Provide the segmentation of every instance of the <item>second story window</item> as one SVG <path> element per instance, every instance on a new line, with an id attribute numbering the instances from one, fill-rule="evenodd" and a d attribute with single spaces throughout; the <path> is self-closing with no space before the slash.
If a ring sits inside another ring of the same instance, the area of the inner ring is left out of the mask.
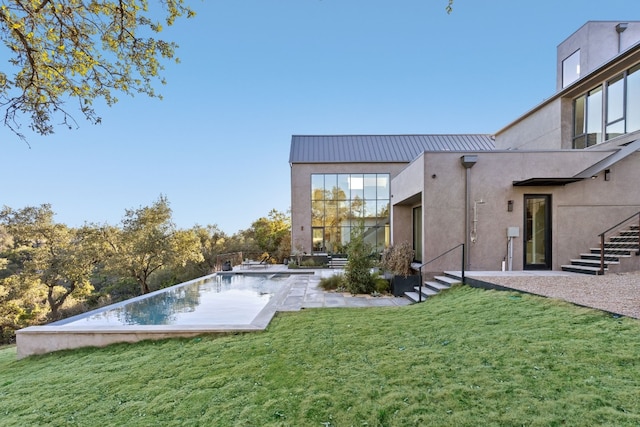
<path id="1" fill-rule="evenodd" d="M 580 50 L 578 50 L 572 54 L 568 57 L 562 61 L 562 88 L 566 87 L 570 84 L 577 80 L 580 76 Z"/>
<path id="2" fill-rule="evenodd" d="M 640 64 L 632 68 L 584 94 L 574 100 L 573 133 L 573 149 L 583 149 L 624 134 L 640 130 Z"/>

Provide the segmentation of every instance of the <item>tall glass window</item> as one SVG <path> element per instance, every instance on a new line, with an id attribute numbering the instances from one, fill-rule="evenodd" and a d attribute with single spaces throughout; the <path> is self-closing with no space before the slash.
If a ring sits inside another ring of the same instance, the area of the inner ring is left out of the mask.
<path id="1" fill-rule="evenodd" d="M 640 130 L 640 64 L 630 69 L 588 92 L 580 96 L 574 100 L 574 105 L 573 147 L 577 149 L 586 148 L 624 134 Z"/>
<path id="2" fill-rule="evenodd" d="M 381 251 L 389 244 L 390 194 L 390 174 L 311 174 L 311 205 L 314 248 L 314 252 L 344 253 L 345 247 L 349 242 L 352 228 L 364 223 L 365 231 L 365 242 L 369 243 L 377 251 Z"/>
<path id="3" fill-rule="evenodd" d="M 574 102 L 574 148 L 579 149 L 585 148 L 596 144 L 602 142 L 602 88 L 599 87 L 578 98 Z"/>
<path id="4" fill-rule="evenodd" d="M 587 135 L 587 147 L 602 142 L 602 88 L 599 87 L 589 92 L 587 96 L 587 115 L 586 113 L 587 121 L 586 125 Z"/>
<path id="5" fill-rule="evenodd" d="M 606 140 L 610 139 L 625 133 L 625 101 L 625 91 L 624 85 L 625 81 L 622 74 L 611 80 L 607 84 L 606 121 Z"/>
<path id="6" fill-rule="evenodd" d="M 639 65 L 629 70 L 627 78 L 627 127 L 626 131 L 629 132 L 640 130 L 640 65 Z"/>

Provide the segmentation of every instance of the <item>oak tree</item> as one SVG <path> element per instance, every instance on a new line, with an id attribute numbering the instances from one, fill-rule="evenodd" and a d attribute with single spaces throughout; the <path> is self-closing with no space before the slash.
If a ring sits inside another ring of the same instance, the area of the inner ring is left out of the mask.
<path id="1" fill-rule="evenodd" d="M 146 0 L 25 0 L 1 0 L 0 5 L 0 40 L 8 50 L 10 70 L 0 68 L 0 104 L 4 109 L 4 124 L 24 140 L 24 136 L 20 131 L 23 116 L 27 116 L 29 127 L 40 135 L 53 134 L 56 121 L 69 126 L 76 123 L 66 102 L 73 100 L 84 117 L 94 124 L 102 121 L 93 107 L 94 100 L 101 99 L 110 106 L 117 102 L 116 93 L 132 94 L 141 93 L 153 97 L 160 97 L 152 85 L 156 80 L 165 83 L 160 75 L 164 60 L 175 59 L 176 43 L 157 37 L 165 25 L 170 27 L 178 17 L 193 17 L 195 13 L 180 0 L 160 0 L 151 3 Z"/>

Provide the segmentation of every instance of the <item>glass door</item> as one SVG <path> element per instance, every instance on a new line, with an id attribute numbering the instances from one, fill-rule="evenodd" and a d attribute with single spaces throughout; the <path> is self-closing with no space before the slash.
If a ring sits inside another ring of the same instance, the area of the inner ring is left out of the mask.
<path id="1" fill-rule="evenodd" d="M 321 253 L 326 252 L 324 236 L 324 227 L 312 227 L 312 235 L 313 253 Z"/>
<path id="2" fill-rule="evenodd" d="M 418 262 L 422 262 L 422 206 L 417 207 L 413 208 L 413 248 L 415 253 L 414 256 L 414 260 Z"/>
<path id="3" fill-rule="evenodd" d="M 524 222 L 524 269 L 551 269 L 551 195 L 524 195 L 525 216 Z"/>

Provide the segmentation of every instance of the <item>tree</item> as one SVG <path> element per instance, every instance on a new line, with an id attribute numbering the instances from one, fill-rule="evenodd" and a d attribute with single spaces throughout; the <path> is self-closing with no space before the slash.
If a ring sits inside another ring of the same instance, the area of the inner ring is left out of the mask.
<path id="1" fill-rule="evenodd" d="M 54 319 L 59 318 L 59 310 L 70 297 L 83 298 L 89 295 L 93 289 L 90 280 L 96 265 L 104 255 L 95 229 L 84 227 L 77 229 L 70 229 L 66 225 L 55 223 L 50 205 L 45 204 L 38 207 L 27 207 L 16 211 L 5 207 L 0 213 L 0 220 L 13 238 L 14 244 L 13 251 L 20 255 L 12 258 L 17 262 L 16 275 L 21 281 L 46 287 L 46 300 L 50 310 L 50 317 Z"/>
<path id="2" fill-rule="evenodd" d="M 290 255 L 291 227 L 291 221 L 289 216 L 272 208 L 267 217 L 262 217 L 252 223 L 251 227 L 246 233 L 254 239 L 260 250 L 268 253 L 277 258 L 282 258 Z"/>
<path id="3" fill-rule="evenodd" d="M 198 275 L 194 277 L 199 277 L 210 274 L 216 270 L 217 260 L 217 256 L 223 253 L 227 252 L 226 245 L 228 238 L 224 232 L 219 229 L 217 225 L 209 225 L 205 227 L 196 225 L 192 230 L 198 238 L 201 254 L 204 256 L 202 261 L 193 266 L 194 273 Z"/>
<path id="4" fill-rule="evenodd" d="M 193 231 L 178 231 L 171 220 L 172 213 L 166 198 L 162 195 L 151 207 L 142 207 L 136 210 L 126 210 L 125 217 L 122 221 L 122 230 L 115 227 L 104 227 L 102 233 L 109 245 L 111 254 L 108 260 L 108 264 L 112 270 L 123 276 L 134 278 L 140 286 L 140 293 L 145 294 L 150 292 L 149 279 L 152 274 L 168 267 L 178 265 L 184 265 L 189 261 L 201 262 L 203 258 L 199 248 L 199 242 L 196 235 Z"/>
<path id="5" fill-rule="evenodd" d="M 11 52 L 10 63 L 16 71 L 11 75 L 0 71 L 0 105 L 5 108 L 4 124 L 24 140 L 24 135 L 19 132 L 22 114 L 29 116 L 30 128 L 43 136 L 54 132 L 53 120 L 58 120 L 70 127 L 75 121 L 65 105 L 69 99 L 77 102 L 80 111 L 88 121 L 98 124 L 101 120 L 92 106 L 95 99 L 103 99 L 109 107 L 118 101 L 113 92 L 128 94 L 142 93 L 152 97 L 160 97 L 152 87 L 153 78 L 165 82 L 158 74 L 164 68 L 160 61 L 174 58 L 177 44 L 153 37 L 163 30 L 163 23 L 170 27 L 178 17 L 194 17 L 194 12 L 184 5 L 184 0 L 160 0 L 154 4 L 158 10 L 150 10 L 148 0 L 117 1 L 37 0 L 30 1 L 6 0 L 0 6 L 0 40 Z"/>

